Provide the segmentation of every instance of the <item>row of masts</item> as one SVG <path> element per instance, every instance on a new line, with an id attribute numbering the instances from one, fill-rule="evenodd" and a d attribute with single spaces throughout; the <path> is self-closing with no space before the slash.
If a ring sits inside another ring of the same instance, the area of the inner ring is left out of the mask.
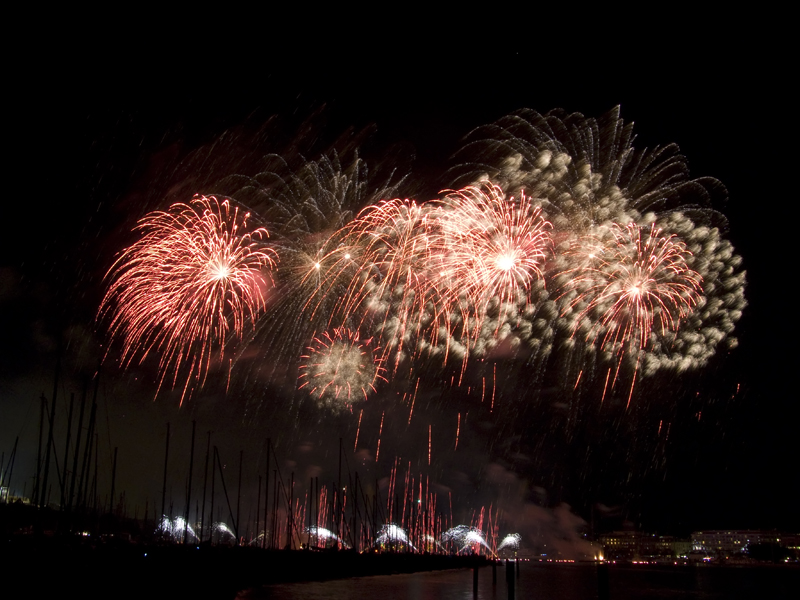
<path id="1" fill-rule="evenodd" d="M 397 539 L 384 536 L 389 545 L 409 550 L 436 551 L 438 538 L 448 525 L 452 527 L 452 517 L 436 511 L 436 494 L 429 493 L 427 481 L 407 477 L 404 493 L 390 489 L 388 498 L 382 498 L 376 479 L 372 486 L 365 486 L 359 473 L 351 469 L 340 438 L 338 479 L 326 485 L 317 477 L 309 477 L 306 489 L 298 496 L 294 470 L 286 478 L 279 465 L 271 438 L 266 440 L 266 462 L 263 473 L 259 475 L 255 509 L 249 509 L 248 526 L 242 525 L 241 510 L 242 471 L 245 452 L 240 451 L 235 509 L 225 477 L 219 447 L 211 445 L 211 432 L 207 433 L 205 464 L 203 471 L 202 506 L 196 500 L 193 521 L 190 512 L 192 504 L 191 487 L 196 425 L 193 421 L 192 444 L 185 508 L 181 516 L 175 517 L 172 504 L 167 515 L 166 490 L 170 425 L 166 444 L 162 496 L 162 514 L 168 524 L 181 524 L 180 531 L 162 525 L 162 530 L 178 543 L 198 543 L 211 542 L 215 533 L 212 515 L 226 513 L 230 524 L 233 543 L 253 545 L 268 549 L 311 547 L 328 547 L 351 548 L 358 551 L 379 546 L 380 533 L 389 523 L 408 531 L 406 539 Z M 215 505 L 221 488 L 224 503 L 221 508 Z M 189 530 L 192 522 L 197 530 Z"/>
<path id="2" fill-rule="evenodd" d="M 412 476 L 409 462 L 402 493 L 398 484 L 399 461 L 395 461 L 384 498 L 376 480 L 365 486 L 358 472 L 351 469 L 340 437 L 337 480 L 327 484 L 314 477 L 309 478 L 307 488 L 298 495 L 294 470 L 285 478 L 270 437 L 266 441 L 266 463 L 258 478 L 256 508 L 249 511 L 248 526 L 243 525 L 241 515 L 244 451 L 239 452 L 238 476 L 235 503 L 225 475 L 219 448 L 211 443 L 212 431 L 207 431 L 201 503 L 195 498 L 194 521 L 190 519 L 195 468 L 196 422 L 192 420 L 192 429 L 185 499 L 178 511 L 183 530 L 177 532 L 163 523 L 174 523 L 175 503 L 173 498 L 167 506 L 171 427 L 167 422 L 159 524 L 155 530 L 164 539 L 180 543 L 212 542 L 216 525 L 224 521 L 219 516 L 224 512 L 235 544 L 257 545 L 263 548 L 335 547 L 362 550 L 384 545 L 411 550 L 434 552 L 445 549 L 438 541 L 443 531 L 453 526 L 452 501 L 449 514 L 437 510 L 437 494 L 431 493 L 428 478 Z M 31 503 L 40 509 L 51 506 L 51 470 L 57 474 L 58 512 L 71 516 L 92 514 L 97 522 L 102 514 L 122 517 L 125 512 L 125 492 L 120 493 L 120 503 L 115 509 L 118 448 L 114 447 L 109 496 L 98 502 L 98 470 L 99 436 L 96 430 L 99 371 L 94 375 L 94 387 L 86 425 L 89 379 L 85 381 L 76 424 L 73 419 L 76 405 L 74 392 L 70 395 L 64 449 L 59 459 L 54 437 L 59 370 L 58 364 L 50 402 L 41 394 L 36 471 Z M 18 436 L 8 460 L 0 456 L 0 490 L 10 488 L 19 440 Z M 67 518 L 60 521 L 59 529 L 70 531 L 77 526 L 84 528 L 86 521 Z M 390 525 L 403 531 L 402 539 L 385 532 Z M 496 514 L 493 527 L 488 519 L 489 536 L 496 537 Z M 482 512 L 473 524 L 483 529 L 484 517 Z M 145 506 L 145 523 L 150 511 L 148 501 Z M 221 495 L 225 505 L 218 504 Z"/>
<path id="3" fill-rule="evenodd" d="M 30 502 L 37 507 L 44 507 L 51 504 L 52 486 L 50 482 L 52 463 L 57 479 L 58 506 L 63 512 L 78 508 L 97 508 L 98 456 L 99 442 L 96 430 L 98 384 L 100 378 L 95 374 L 95 383 L 88 424 L 84 427 L 89 381 L 85 383 L 81 400 L 74 444 L 74 449 L 69 453 L 73 443 L 72 432 L 74 422 L 75 394 L 70 395 L 64 451 L 60 461 L 54 438 L 60 359 L 57 363 L 52 397 L 49 401 L 42 392 L 39 399 L 40 409 L 36 468 Z M 9 501 L 19 441 L 18 435 L 9 459 L 5 462 L 5 452 L 0 459 L 0 489 L 4 490 L 4 496 L 0 501 Z M 112 500 L 114 496 L 117 448 L 114 452 L 114 466 L 112 470 Z M 22 495 L 26 496 L 27 483 L 25 482 Z M 70 460 L 73 466 L 69 470 Z"/>

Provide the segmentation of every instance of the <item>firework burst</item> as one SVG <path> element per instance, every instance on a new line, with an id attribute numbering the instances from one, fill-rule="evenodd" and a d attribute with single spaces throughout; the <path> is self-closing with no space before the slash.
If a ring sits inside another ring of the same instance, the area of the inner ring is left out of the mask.
<path id="1" fill-rule="evenodd" d="M 645 212 L 673 209 L 688 203 L 706 206 L 719 182 L 709 178 L 690 180 L 685 159 L 674 144 L 643 151 L 634 147 L 633 123 L 625 123 L 620 117 L 620 108 L 616 107 L 598 119 L 588 118 L 579 113 L 565 113 L 559 109 L 543 115 L 530 109 L 519 110 L 490 125 L 480 127 L 469 134 L 467 142 L 457 156 L 461 162 L 450 171 L 459 186 L 488 178 L 513 195 L 524 189 L 530 196 L 541 199 L 544 212 L 558 231 L 579 231 L 585 233 L 593 226 L 602 223 L 638 221 Z"/>
<path id="2" fill-rule="evenodd" d="M 546 359 L 554 349 L 563 353 L 563 377 L 575 381 L 596 376 L 594 364 L 631 365 L 635 374 L 651 375 L 665 369 L 680 371 L 704 365 L 722 347 L 734 347 L 733 329 L 745 305 L 742 263 L 724 237 L 725 218 L 709 207 L 722 185 L 711 179 L 689 179 L 685 161 L 674 145 L 644 151 L 634 149 L 632 124 L 621 121 L 618 108 L 596 120 L 557 111 L 543 115 L 524 109 L 471 133 L 453 171 L 454 189 L 429 202 L 391 199 L 405 178 L 368 176 L 365 164 L 355 154 L 344 164 L 335 152 L 293 168 L 281 157 L 267 156 L 258 175 L 226 177 L 223 188 L 258 209 L 270 224 L 272 252 L 264 247 L 265 229 L 243 235 L 246 217 L 210 196 L 147 216 L 139 226 L 143 238 L 124 253 L 112 270 L 112 284 L 100 312 L 110 314 L 112 333 L 123 340 L 125 362 L 157 352 L 161 362 L 160 384 L 171 374 L 173 386 L 188 371 L 184 392 L 205 379 L 212 360 L 234 339 L 239 341 L 237 359 L 249 358 L 246 380 L 256 386 L 297 382 L 322 404 L 349 407 L 354 399 L 368 396 L 385 373 L 413 380 L 429 375 L 469 389 L 480 371 L 490 372 L 493 400 L 498 362 L 532 367 L 531 388 L 543 376 Z M 190 230 L 211 240 L 215 235 L 250 249 L 234 259 L 206 241 L 191 242 Z M 279 256 L 270 298 L 265 298 L 266 273 Z M 466 378 L 468 361 L 474 361 L 476 369 Z"/>
<path id="3" fill-rule="evenodd" d="M 249 213 L 243 213 L 227 199 L 221 201 L 215 197 L 196 196 L 189 204 L 175 203 L 166 211 L 156 211 L 145 216 L 136 227 L 141 237 L 120 256 L 107 275 L 111 282 L 100 309 L 101 317 L 109 313 L 111 335 L 120 338 L 123 345 L 122 362 L 127 365 L 138 355 L 142 362 L 151 351 L 159 353 L 159 389 L 171 372 L 173 388 L 184 370 L 186 378 L 181 397 L 182 402 L 195 384 L 202 385 L 215 355 L 221 362 L 226 347 L 232 339 L 240 339 L 247 324 L 254 325 L 257 315 L 265 306 L 265 292 L 270 283 L 269 271 L 275 264 L 275 253 L 265 245 L 269 233 L 263 228 L 248 229 Z"/>
<path id="4" fill-rule="evenodd" d="M 639 351 L 647 349 L 651 336 L 677 330 L 680 324 L 702 302 L 701 287 L 702 279 L 698 273 L 687 266 L 687 259 L 690 254 L 684 245 L 672 236 L 663 236 L 662 231 L 653 224 L 648 231 L 631 222 L 626 228 L 616 225 L 609 228 L 610 235 L 605 239 L 594 237 L 582 241 L 573 257 L 581 266 L 568 272 L 567 292 L 575 292 L 569 308 L 578 309 L 574 334 L 580 331 L 585 332 L 585 339 L 607 354 L 633 356 L 638 360 Z"/>
<path id="5" fill-rule="evenodd" d="M 298 359 L 309 342 L 318 332 L 331 329 L 352 319 L 340 310 L 339 299 L 343 297 L 356 274 L 360 249 L 351 245 L 343 233 L 353 219 L 353 210 L 395 193 L 404 178 L 395 176 L 394 170 L 384 177 L 371 175 L 365 162 L 357 157 L 345 163 L 335 151 L 314 161 L 304 161 L 294 170 L 280 157 L 268 156 L 270 168 L 252 177 L 234 176 L 225 182 L 234 197 L 246 198 L 248 205 L 256 206 L 270 225 L 272 246 L 280 257 L 280 268 L 274 273 L 275 289 L 268 300 L 266 310 L 249 345 L 245 350 L 252 366 L 246 373 L 247 380 L 261 389 L 268 382 L 282 382 L 290 386 L 297 380 Z"/>
<path id="6" fill-rule="evenodd" d="M 372 346 L 372 338 L 361 341 L 358 332 L 342 327 L 333 330 L 332 334 L 326 332 L 320 337 L 315 337 L 302 359 L 299 389 L 304 389 L 322 405 L 332 408 L 344 409 L 350 407 L 354 401 L 362 397 L 366 399 L 370 393 L 374 392 L 378 380 L 384 380 L 380 348 Z"/>
<path id="7" fill-rule="evenodd" d="M 730 243 L 722 237 L 728 222 L 712 206 L 725 199 L 725 188 L 713 178 L 690 179 L 686 161 L 674 144 L 644 150 L 634 148 L 633 124 L 622 121 L 618 107 L 597 120 L 556 110 L 544 115 L 523 109 L 472 132 L 457 156 L 460 162 L 449 172 L 458 186 L 490 179 L 509 194 L 524 192 L 538 201 L 544 217 L 552 224 L 553 258 L 544 271 L 544 280 L 561 293 L 557 310 L 541 310 L 539 316 L 562 335 L 558 347 L 577 360 L 569 361 L 570 378 L 594 373 L 593 358 L 620 363 L 623 355 L 633 363 L 635 371 L 647 376 L 666 369 L 682 371 L 703 366 L 721 348 L 735 347 L 734 329 L 745 305 L 745 275 Z M 645 255 L 665 253 L 666 262 L 652 262 L 654 280 L 644 276 L 649 267 Z M 638 279 L 651 281 L 644 288 L 622 284 Z M 656 221 L 661 232 L 653 238 Z"/>
<path id="8" fill-rule="evenodd" d="M 407 200 L 386 201 L 365 209 L 341 236 L 349 259 L 348 268 L 353 268 L 350 287 L 341 304 L 343 315 L 363 314 L 362 320 L 369 320 L 385 344 L 393 369 L 406 357 L 438 357 L 445 364 L 452 355 L 464 368 L 470 354 L 483 356 L 501 340 L 512 339 L 515 346 L 533 327 L 525 320 L 535 314 L 545 295 L 543 268 L 551 250 L 550 225 L 541 215 L 541 210 L 523 193 L 518 200 L 507 197 L 498 186 L 486 184 L 451 192 L 439 200 L 420 204 Z"/>
<path id="9" fill-rule="evenodd" d="M 391 356 L 393 369 L 408 352 L 414 353 L 417 340 L 422 336 L 438 334 L 437 320 L 442 314 L 434 287 L 435 281 L 431 276 L 431 220 L 428 208 L 413 201 L 395 199 L 365 208 L 352 223 L 340 233 L 343 240 L 336 252 L 329 255 L 337 267 L 331 271 L 333 281 L 341 281 L 343 273 L 349 273 L 350 284 L 340 303 L 341 313 L 347 315 L 361 314 L 361 322 L 369 321 L 385 344 L 385 357 Z M 331 285 L 325 281 L 325 287 L 329 289 Z"/>
<path id="10" fill-rule="evenodd" d="M 518 199 L 507 197 L 499 187 L 490 183 L 479 186 L 472 186 L 450 193 L 437 203 L 438 240 L 435 244 L 434 273 L 437 283 L 436 287 L 451 315 L 451 322 L 460 319 L 462 324 L 461 343 L 481 357 L 502 338 L 515 337 L 515 346 L 519 340 L 515 333 L 524 330 L 522 315 L 531 314 L 545 294 L 544 265 L 551 252 L 550 224 L 542 217 L 541 210 L 522 192 Z"/>

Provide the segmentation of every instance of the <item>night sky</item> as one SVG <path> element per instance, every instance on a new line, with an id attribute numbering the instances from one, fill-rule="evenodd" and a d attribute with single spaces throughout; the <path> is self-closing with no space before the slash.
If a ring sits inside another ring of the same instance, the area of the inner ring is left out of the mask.
<path id="1" fill-rule="evenodd" d="M 569 401 L 558 385 L 559 364 L 548 364 L 548 375 L 532 384 L 517 370 L 504 383 L 494 409 L 433 377 L 423 384 L 410 425 L 407 408 L 397 404 L 407 382 L 388 385 L 353 413 L 332 414 L 314 407 L 280 377 L 264 383 L 252 361 L 234 373 L 227 393 L 225 378 L 210 376 L 207 386 L 179 407 L 179 394 L 166 390 L 154 400 L 157 379 L 151 363 L 120 370 L 113 345 L 102 367 L 99 390 L 100 494 L 108 493 L 112 448 L 119 447 L 117 492 L 125 491 L 128 512 L 142 512 L 160 497 L 166 422 L 172 429 L 169 495 L 182 507 L 193 419 L 198 431 L 193 494 L 199 495 L 207 431 L 234 481 L 240 450 L 244 450 L 247 502 L 254 503 L 256 477 L 265 471 L 265 439 L 271 438 L 285 474 L 293 470 L 303 486 L 313 475 L 330 484 L 335 477 L 340 437 L 351 465 L 365 482 L 385 479 L 396 459 L 415 474 L 426 473 L 442 499 L 451 491 L 455 512 L 466 516 L 490 503 L 508 513 L 509 529 L 532 531 L 533 524 L 560 522 L 569 511 L 600 531 L 631 525 L 650 531 L 685 535 L 693 530 L 729 527 L 798 530 L 797 395 L 793 388 L 796 328 L 789 256 L 793 218 L 784 208 L 793 202 L 787 140 L 788 108 L 777 78 L 762 65 L 769 49 L 755 49 L 721 34 L 715 44 L 591 67 L 556 69 L 557 58 L 530 44 L 515 42 L 489 56 L 373 56 L 343 70 L 321 67 L 313 75 L 291 68 L 251 70 L 217 61 L 204 71 L 157 77 L 130 55 L 107 72 L 98 60 L 58 63 L 35 81 L 21 78 L 6 122 L 11 131 L 0 274 L 0 450 L 8 457 L 18 434 L 20 441 L 13 482 L 14 492 L 30 491 L 34 475 L 40 394 L 50 398 L 60 339 L 63 353 L 57 412 L 65 422 L 70 392 L 78 398 L 105 352 L 107 333 L 94 319 L 105 288 L 103 278 L 118 252 L 134 239 L 130 228 L 147 212 L 213 187 L 215 181 L 232 174 L 252 175 L 264 154 L 299 154 L 312 161 L 328 150 L 357 147 L 371 170 L 408 170 L 403 195 L 427 201 L 448 184 L 443 175 L 466 133 L 522 107 L 544 112 L 558 108 L 596 118 L 619 104 L 623 120 L 636 122 L 636 148 L 676 143 L 687 158 L 692 177 L 715 176 L 728 190 L 728 200 L 713 206 L 729 218 L 728 238 L 745 261 L 747 306 L 735 332 L 740 347 L 714 357 L 704 370 L 643 381 L 630 409 L 612 401 L 599 408 L 596 394 Z M 668 440 L 654 434 L 659 422 L 672 424 Z M 427 465 L 428 425 L 433 429 L 433 464 Z M 359 409 L 364 408 L 357 453 L 353 449 Z M 457 451 L 452 450 L 457 418 L 464 418 Z M 384 420 L 379 462 L 374 461 L 382 413 Z M 63 422 L 55 438 L 61 461 L 64 441 Z"/>

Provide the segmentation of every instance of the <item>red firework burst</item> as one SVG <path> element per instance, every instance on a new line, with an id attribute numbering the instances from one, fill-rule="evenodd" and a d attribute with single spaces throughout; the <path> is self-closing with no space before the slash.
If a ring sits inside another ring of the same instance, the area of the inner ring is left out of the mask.
<path id="1" fill-rule="evenodd" d="M 610 237 L 604 239 L 592 237 L 582 241 L 570 257 L 580 265 L 565 272 L 570 278 L 565 289 L 577 291 L 570 307 L 581 307 L 574 330 L 585 328 L 586 340 L 597 345 L 600 349 L 621 355 L 628 353 L 638 355 L 639 351 L 646 349 L 652 334 L 678 330 L 681 321 L 693 311 L 702 296 L 702 277 L 686 264 L 690 254 L 685 245 L 671 236 L 662 236 L 662 232 L 653 223 L 647 232 L 634 222 L 623 228 L 615 223 L 610 229 Z"/>
<path id="2" fill-rule="evenodd" d="M 264 306 L 264 294 L 269 281 L 268 270 L 275 265 L 275 253 L 264 245 L 268 232 L 262 227 L 247 232 L 248 213 L 243 214 L 227 200 L 220 201 L 214 197 L 196 196 L 190 204 L 175 203 L 166 211 L 155 211 L 142 218 L 134 229 L 141 234 L 141 238 L 124 251 L 106 276 L 112 281 L 100 307 L 100 316 L 110 313 L 110 332 L 123 343 L 122 361 L 125 366 L 138 354 L 141 361 L 151 352 L 159 352 L 159 390 L 168 373 L 173 373 L 173 388 L 181 371 L 188 368 L 181 398 L 185 398 L 193 383 L 203 383 L 216 350 L 221 358 L 230 337 L 241 337 L 246 322 L 253 324 L 258 313 Z"/>
<path id="3" fill-rule="evenodd" d="M 471 186 L 449 194 L 439 203 L 441 208 L 438 215 L 440 241 L 435 245 L 440 289 L 447 290 L 452 295 L 466 295 L 478 314 L 484 312 L 489 301 L 526 303 L 532 282 L 543 279 L 543 264 L 551 250 L 550 223 L 541 216 L 541 208 L 533 205 L 528 197 L 521 193 L 519 199 L 507 198 L 501 188 L 488 182 L 481 187 Z"/>

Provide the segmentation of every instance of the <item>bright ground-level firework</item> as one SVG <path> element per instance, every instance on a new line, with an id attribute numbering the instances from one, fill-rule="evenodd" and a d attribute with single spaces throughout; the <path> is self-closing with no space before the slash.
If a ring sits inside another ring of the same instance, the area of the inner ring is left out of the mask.
<path id="1" fill-rule="evenodd" d="M 156 211 L 145 216 L 135 228 L 141 237 L 123 252 L 107 275 L 111 283 L 100 310 L 101 316 L 110 315 L 110 332 L 123 343 L 122 361 L 128 365 L 136 355 L 142 361 L 151 351 L 159 355 L 159 389 L 170 372 L 174 387 L 180 374 L 186 376 L 181 399 L 191 393 L 192 387 L 203 382 L 214 357 L 222 360 L 224 351 L 231 338 L 240 338 L 246 325 L 253 325 L 258 314 L 264 307 L 266 289 L 270 282 L 269 271 L 275 264 L 275 254 L 265 244 L 268 234 L 265 228 L 248 228 L 249 213 L 243 213 L 228 200 L 198 196 L 190 204 L 176 203 L 166 211 Z"/>
<path id="2" fill-rule="evenodd" d="M 305 528 L 305 532 L 309 537 L 309 539 L 314 539 L 314 546 L 316 547 L 332 545 L 344 548 L 350 547 L 338 536 L 333 532 L 323 527 L 313 526 Z"/>
<path id="3" fill-rule="evenodd" d="M 312 345 L 308 347 L 301 366 L 300 389 L 304 389 L 321 404 L 334 408 L 343 409 L 351 406 L 353 401 L 367 398 L 370 393 L 374 391 L 378 380 L 384 380 L 379 347 L 373 347 L 372 339 L 361 340 L 358 332 L 340 326 L 331 333 L 325 332 L 322 336 L 314 338 Z"/>
<path id="4" fill-rule="evenodd" d="M 482 532 L 477 528 L 464 525 L 457 525 L 442 533 L 441 537 L 443 544 L 454 544 L 458 553 L 463 553 L 471 550 L 479 552 L 482 548 L 493 554 L 493 552 L 487 543 Z"/>
<path id="5" fill-rule="evenodd" d="M 504 537 L 499 545 L 498 544 L 497 551 L 499 552 L 503 550 L 518 551 L 520 546 L 521 540 L 521 536 L 516 533 L 512 533 L 514 534 L 509 534 Z"/>
<path id="6" fill-rule="evenodd" d="M 393 549 L 399 549 L 402 545 L 414 550 L 416 549 L 410 541 L 406 532 L 403 528 L 393 523 L 389 523 L 383 525 L 375 542 L 378 547 L 382 548 L 387 547 Z"/>
<path id="7" fill-rule="evenodd" d="M 176 517 L 171 520 L 166 516 L 163 515 L 156 532 L 175 541 L 179 540 L 185 543 L 195 541 L 198 539 L 196 534 L 192 527 L 185 521 L 183 517 Z M 186 535 L 184 539 L 184 532 Z"/>

